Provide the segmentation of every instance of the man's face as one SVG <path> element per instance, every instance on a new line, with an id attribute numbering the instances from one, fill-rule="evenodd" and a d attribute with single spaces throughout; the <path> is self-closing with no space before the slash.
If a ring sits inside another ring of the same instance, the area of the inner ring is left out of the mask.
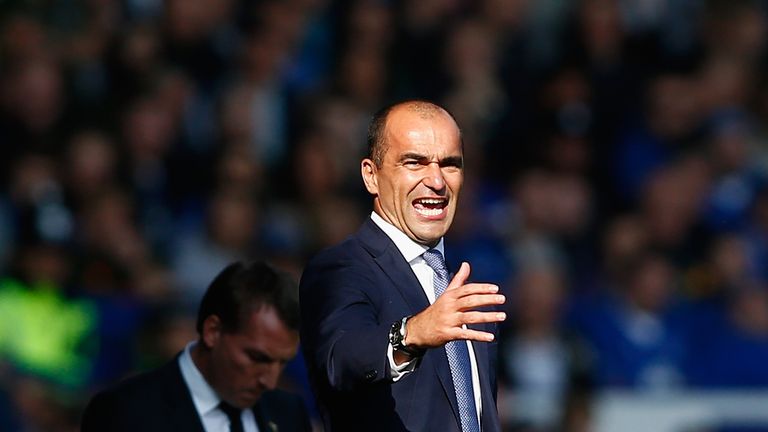
<path id="1" fill-rule="evenodd" d="M 417 242 L 429 246 L 434 246 L 447 231 L 454 217 L 459 194 L 463 181 L 463 157 L 459 129 L 451 117 L 443 111 L 436 111 L 427 115 L 401 107 L 394 110 L 388 116 L 385 133 L 386 149 L 381 167 L 377 167 L 369 158 L 362 161 L 361 168 L 367 190 L 374 196 L 374 209 L 380 216 Z"/>
<path id="2" fill-rule="evenodd" d="M 252 312 L 237 332 L 226 332 L 219 330 L 213 330 L 213 335 L 205 341 L 210 348 L 210 362 L 206 378 L 222 399 L 239 408 L 246 408 L 255 404 L 264 391 L 274 389 L 285 364 L 296 355 L 298 347 L 298 333 L 286 327 L 280 319 L 273 307 L 266 306 Z"/>

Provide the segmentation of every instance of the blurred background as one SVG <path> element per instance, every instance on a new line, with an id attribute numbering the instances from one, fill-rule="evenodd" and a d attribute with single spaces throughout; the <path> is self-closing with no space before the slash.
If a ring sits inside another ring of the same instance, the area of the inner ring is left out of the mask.
<path id="1" fill-rule="evenodd" d="M 510 316 L 499 337 L 499 410 L 507 432 L 594 431 L 768 431 L 768 289 L 768 1 L 715 0 L 0 0 L 0 431 L 75 431 L 85 403 L 95 391 L 129 374 L 162 364 L 195 337 L 193 319 L 201 295 L 214 275 L 232 260 L 264 258 L 298 276 L 308 256 L 354 232 L 372 208 L 358 174 L 369 116 L 384 104 L 404 98 L 428 98 L 450 108 L 464 131 L 466 182 L 458 215 L 447 241 L 448 260 L 471 262 L 474 280 L 498 283 L 507 294 Z M 312 403 L 301 358 L 288 366 L 283 386 L 300 392 Z"/>

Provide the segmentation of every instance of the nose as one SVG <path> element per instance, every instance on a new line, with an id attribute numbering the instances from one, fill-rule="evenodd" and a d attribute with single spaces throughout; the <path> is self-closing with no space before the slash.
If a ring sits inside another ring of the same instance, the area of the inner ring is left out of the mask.
<path id="1" fill-rule="evenodd" d="M 441 168 L 437 162 L 433 162 L 427 165 L 426 174 L 422 181 L 424 185 L 437 192 L 441 191 L 446 187 L 446 183 Z"/>
<path id="2" fill-rule="evenodd" d="M 259 381 L 262 386 L 267 389 L 272 390 L 276 388 L 282 368 L 280 362 L 274 362 L 269 365 L 266 368 L 259 378 Z"/>

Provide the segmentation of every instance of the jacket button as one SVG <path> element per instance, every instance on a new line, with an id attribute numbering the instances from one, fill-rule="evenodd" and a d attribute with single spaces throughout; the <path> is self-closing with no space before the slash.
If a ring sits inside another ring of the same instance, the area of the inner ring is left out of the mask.
<path id="1" fill-rule="evenodd" d="M 365 378 L 368 381 L 372 381 L 376 379 L 377 375 L 377 370 L 371 370 L 367 372 L 366 371 Z"/>

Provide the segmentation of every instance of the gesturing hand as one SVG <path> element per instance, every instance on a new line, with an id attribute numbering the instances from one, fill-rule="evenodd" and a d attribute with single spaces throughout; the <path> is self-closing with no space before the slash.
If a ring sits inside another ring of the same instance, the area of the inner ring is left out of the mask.
<path id="1" fill-rule="evenodd" d="M 468 263 L 464 262 L 442 295 L 437 298 L 434 303 L 408 320 L 406 327 L 406 345 L 421 348 L 439 347 L 452 340 L 492 341 L 494 337 L 492 333 L 463 328 L 464 324 L 499 322 L 506 318 L 506 314 L 502 312 L 482 312 L 474 310 L 480 307 L 504 304 L 505 296 L 498 294 L 499 287 L 493 284 L 475 283 L 464 284 L 470 275 L 470 267 Z"/>

